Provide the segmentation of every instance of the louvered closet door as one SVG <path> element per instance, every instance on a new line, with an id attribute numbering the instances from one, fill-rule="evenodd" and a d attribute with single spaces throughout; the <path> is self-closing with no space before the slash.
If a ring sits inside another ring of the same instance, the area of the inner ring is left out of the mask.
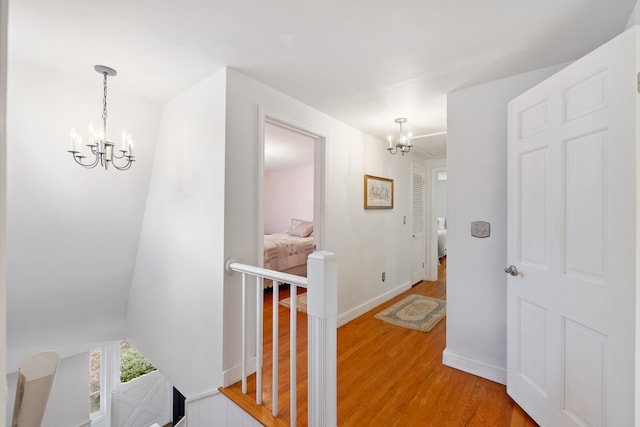
<path id="1" fill-rule="evenodd" d="M 425 200 L 424 193 L 426 176 L 425 169 L 416 164 L 412 164 L 412 222 L 411 220 L 412 234 L 411 246 L 412 258 L 411 271 L 412 283 L 417 283 L 423 280 L 425 276 Z"/>

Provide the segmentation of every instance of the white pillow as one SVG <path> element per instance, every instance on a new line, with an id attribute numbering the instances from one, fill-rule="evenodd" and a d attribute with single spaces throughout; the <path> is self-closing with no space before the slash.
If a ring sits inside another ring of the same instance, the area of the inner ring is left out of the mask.
<path id="1" fill-rule="evenodd" d="M 296 219 L 292 219 L 292 225 L 288 233 L 292 236 L 301 237 L 307 237 L 312 234 L 313 230 L 313 222 Z"/>

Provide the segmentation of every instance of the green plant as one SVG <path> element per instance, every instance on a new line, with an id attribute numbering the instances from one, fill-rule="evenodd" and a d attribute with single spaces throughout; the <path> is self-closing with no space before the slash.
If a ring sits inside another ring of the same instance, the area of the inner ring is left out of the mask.
<path id="1" fill-rule="evenodd" d="M 121 356 L 121 374 L 120 378 L 122 383 L 124 383 L 150 372 L 151 372 L 157 369 L 137 351 L 134 350 Z"/>

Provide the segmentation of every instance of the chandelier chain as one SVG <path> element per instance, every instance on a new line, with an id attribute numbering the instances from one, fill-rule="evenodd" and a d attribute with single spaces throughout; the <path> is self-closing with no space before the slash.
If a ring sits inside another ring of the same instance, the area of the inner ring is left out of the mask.
<path id="1" fill-rule="evenodd" d="M 103 87 L 104 91 L 103 102 L 103 111 L 102 116 L 103 122 L 103 126 L 105 134 L 106 136 L 106 130 L 107 108 L 107 74 L 105 71 L 103 74 Z"/>

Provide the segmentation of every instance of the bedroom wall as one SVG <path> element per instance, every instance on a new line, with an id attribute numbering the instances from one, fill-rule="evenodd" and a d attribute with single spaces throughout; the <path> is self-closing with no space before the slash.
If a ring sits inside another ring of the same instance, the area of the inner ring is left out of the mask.
<path id="1" fill-rule="evenodd" d="M 403 216 L 408 216 L 410 211 L 410 156 L 390 156 L 385 149 L 385 142 L 365 134 L 240 73 L 232 69 L 228 70 L 225 215 L 225 257 L 232 257 L 246 263 L 257 262 L 260 242 L 258 207 L 258 106 L 284 120 L 326 136 L 325 217 L 325 249 L 336 253 L 338 262 L 338 301 L 339 323 L 348 321 L 387 298 L 409 288 L 409 252 L 410 230 L 403 222 Z M 228 371 L 237 367 L 240 355 L 240 276 L 236 274 L 225 277 L 225 311 L 224 368 Z M 363 210 L 363 185 L 364 173 L 395 179 L 395 210 Z M 386 271 L 387 280 L 382 283 L 381 274 Z"/>
<path id="2" fill-rule="evenodd" d="M 129 171 L 85 169 L 71 159 L 69 130 L 73 125 L 86 137 L 86 127 L 91 120 L 97 124 L 101 118 L 102 79 L 89 65 L 85 80 L 69 77 L 10 57 L 8 68 L 7 151 L 8 176 L 7 185 L 7 372 L 15 371 L 23 358 L 44 349 L 55 350 L 63 357 L 87 351 L 97 343 L 124 337 L 124 319 L 134 265 L 161 110 L 160 105 L 136 94 L 119 84 L 127 75 L 118 75 L 109 83 L 109 126 L 115 138 L 124 127 L 132 133 L 136 142 L 137 161 Z"/>
<path id="3" fill-rule="evenodd" d="M 264 182 L 264 234 L 280 233 L 290 227 L 292 218 L 301 219 L 309 221 L 313 220 L 314 174 L 313 163 L 292 168 L 273 170 L 265 173 Z"/>
<path id="4" fill-rule="evenodd" d="M 225 137 L 225 94 L 226 74 L 225 69 L 211 76 L 167 103 L 163 109 L 158 142 L 147 200 L 127 312 L 127 338 L 140 351 L 188 398 L 215 390 L 221 385 L 223 312 L 224 308 L 223 282 L 224 264 L 223 249 L 224 223 Z"/>
<path id="5" fill-rule="evenodd" d="M 89 352 L 84 352 L 70 357 L 61 359 L 54 379 L 42 424 L 42 427 L 59 427 L 63 426 L 76 427 L 87 425 L 90 420 L 89 411 Z M 10 393 L 7 419 L 7 425 L 11 425 L 11 421 L 15 399 L 15 393 L 18 374 L 15 372 L 7 376 Z"/>
<path id="6" fill-rule="evenodd" d="M 504 384 L 506 379 L 506 276 L 503 270 L 507 263 L 507 223 L 507 102 L 563 67 L 554 66 L 450 93 L 447 100 L 448 120 L 447 150 L 448 154 L 447 207 L 448 238 L 447 281 L 447 342 L 443 360 L 446 364 Z M 478 220 L 491 222 L 491 237 L 482 239 L 472 238 L 469 233 L 470 222 Z"/>

